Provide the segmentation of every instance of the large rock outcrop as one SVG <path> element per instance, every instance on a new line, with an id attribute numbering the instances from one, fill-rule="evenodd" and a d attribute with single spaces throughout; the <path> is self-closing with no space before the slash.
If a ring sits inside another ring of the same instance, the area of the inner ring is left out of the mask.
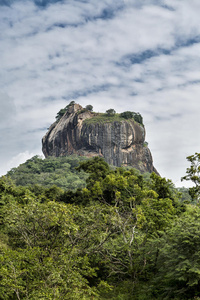
<path id="1" fill-rule="evenodd" d="M 59 157 L 74 154 L 86 156 L 90 157 L 95 156 L 100 156 L 104 157 L 106 162 L 115 166 L 131 166 L 138 169 L 142 172 L 157 172 L 153 165 L 151 152 L 145 143 L 145 128 L 140 124 L 131 119 L 127 120 L 121 118 L 120 121 L 104 122 L 101 121 L 97 122 L 98 115 L 89 111 L 84 111 L 82 107 L 78 104 L 74 104 L 68 108 L 68 109 L 58 122 L 53 123 L 42 140 L 42 149 L 45 157 L 52 156 Z"/>

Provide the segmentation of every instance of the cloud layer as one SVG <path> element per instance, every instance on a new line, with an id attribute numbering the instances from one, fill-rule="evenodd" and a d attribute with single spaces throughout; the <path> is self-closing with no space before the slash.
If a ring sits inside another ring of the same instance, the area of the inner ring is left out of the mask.
<path id="1" fill-rule="evenodd" d="M 147 133 L 147 140 L 153 156 L 155 165 L 161 175 L 171 179 L 180 186 L 180 177 L 184 175 L 187 164 L 185 157 L 198 151 L 200 142 L 198 130 L 200 123 L 199 119 L 200 73 L 200 37 L 199 16 L 200 2 L 196 0 L 162 0 L 158 1 L 150 0 L 107 0 L 35 1 L 1 1 L 0 20 L 1 31 L 0 38 L 0 57 L 1 63 L 0 80 L 1 90 L 0 99 L 1 113 L 0 130 L 2 137 L 0 142 L 2 173 L 8 167 L 3 162 L 8 161 L 22 153 L 41 154 L 41 139 L 47 128 L 53 121 L 58 110 L 73 100 L 82 105 L 92 104 L 97 112 L 113 108 L 119 112 L 127 110 L 138 111 L 143 115 Z"/>

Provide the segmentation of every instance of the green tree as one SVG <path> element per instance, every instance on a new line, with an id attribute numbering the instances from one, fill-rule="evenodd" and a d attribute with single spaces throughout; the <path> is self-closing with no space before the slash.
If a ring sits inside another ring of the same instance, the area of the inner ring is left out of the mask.
<path id="1" fill-rule="evenodd" d="M 157 294 L 156 299 L 198 299 L 200 296 L 200 289 L 199 285 L 200 279 L 200 228 L 199 220 L 200 216 L 200 211 L 199 207 L 188 205 L 187 210 L 182 216 L 174 221 L 171 227 L 167 229 L 165 235 L 163 236 L 158 261 L 158 270 L 156 276 L 152 279 L 153 287 L 153 292 Z"/>
<path id="2" fill-rule="evenodd" d="M 199 202 L 200 192 L 200 153 L 194 153 L 196 154 L 187 157 L 187 160 L 191 163 L 190 167 L 186 169 L 186 174 L 185 176 L 180 179 L 182 180 L 190 180 L 196 185 L 193 187 L 189 188 L 189 193 L 194 202 L 195 201 Z"/>
<path id="3" fill-rule="evenodd" d="M 116 285 L 115 293 L 119 293 L 117 286 L 120 281 L 127 284 L 126 288 L 130 289 L 130 294 L 134 287 L 134 293 L 139 281 L 142 277 L 146 282 L 151 277 L 152 273 L 150 273 L 155 268 L 159 254 L 158 247 L 154 250 L 153 254 L 146 245 L 150 239 L 154 238 L 159 239 L 170 225 L 180 209 L 177 207 L 175 194 L 170 189 L 172 184 L 166 180 L 155 174 L 151 183 L 145 183 L 142 176 L 136 170 L 132 169 L 128 171 L 122 168 L 118 168 L 114 170 L 107 169 L 101 177 L 93 176 L 93 170 L 97 170 L 98 174 L 98 169 L 94 168 L 95 164 L 89 165 L 92 176 L 88 177 L 86 188 L 80 199 L 89 199 L 84 204 L 90 203 L 91 200 L 97 202 L 106 204 L 114 208 L 115 214 L 115 225 L 118 233 L 114 239 L 108 241 L 104 249 L 105 253 L 109 253 L 109 258 L 104 254 L 107 258 L 106 271 L 104 271 L 110 279 L 109 283 Z M 112 299 L 110 294 L 104 295 L 104 299 Z M 148 276 L 146 270 L 151 270 Z M 138 299 L 138 295 L 133 299 Z M 116 278 L 119 280 L 115 283 Z"/>
<path id="4" fill-rule="evenodd" d="M 85 162 L 81 162 L 78 167 L 75 168 L 79 171 L 83 170 L 85 172 L 90 174 L 88 179 L 86 181 L 88 185 L 93 186 L 93 184 L 97 181 L 103 179 L 101 178 L 105 178 L 106 174 L 109 172 L 110 168 L 103 158 L 99 157 L 95 157 Z"/>
<path id="5" fill-rule="evenodd" d="M 120 116 L 126 119 L 130 119 L 134 117 L 134 113 L 130 111 L 126 111 L 122 113 L 121 112 Z"/>
<path id="6" fill-rule="evenodd" d="M 51 184 L 48 188 L 35 184 L 25 187 L 15 186 L 9 178 L 4 177 L 0 179 L 1 216 L 0 271 L 1 284 L 0 289 L 0 299 L 35 299 L 67 299 L 71 300 L 110 299 L 142 300 L 157 299 L 192 299 L 199 295 L 198 284 L 199 255 L 198 232 L 199 207 L 182 203 L 181 195 L 175 188 L 172 182 L 153 173 L 149 175 L 141 175 L 137 169 L 111 168 L 102 158 L 98 157 L 84 161 L 77 168 L 80 158 L 71 156 L 57 159 L 43 160 L 39 158 L 34 158 L 24 165 L 22 173 L 33 176 L 39 176 L 41 180 L 46 181 Z M 73 186 L 76 181 L 76 172 L 80 172 L 78 179 L 87 171 L 87 181 L 84 187 L 70 191 L 64 191 L 53 184 Z M 12 170 L 12 176 L 20 177 L 17 169 Z M 30 173 L 33 167 L 35 173 Z M 62 176 L 67 173 L 66 177 Z"/>
<path id="7" fill-rule="evenodd" d="M 93 111 L 93 106 L 92 105 L 88 105 L 84 108 L 89 111 Z"/>
<path id="8" fill-rule="evenodd" d="M 49 188 L 54 185 L 56 185 L 61 188 L 65 190 L 69 190 L 70 189 L 75 190 L 78 188 L 83 188 L 86 184 L 86 179 L 88 176 L 83 171 L 79 172 L 75 169 L 79 164 L 79 162 L 85 161 L 88 159 L 85 157 L 72 156 L 64 157 L 59 157 L 57 158 L 53 157 L 49 157 L 43 160 L 40 156 L 35 156 L 28 160 L 23 164 L 16 168 L 11 169 L 7 174 L 14 181 L 16 185 L 29 186 L 32 191 L 33 185 L 40 185 Z"/>
<path id="9" fill-rule="evenodd" d="M 52 201 L 41 203 L 35 199 L 29 196 L 27 205 L 22 205 L 15 201 L 8 203 L 5 208 L 5 215 L 4 220 L 8 237 L 8 243 L 9 249 L 2 249 L 0 258 L 1 262 L 0 271 L 1 282 L 0 289 L 1 299 L 41 299 L 97 299 L 99 294 L 97 287 L 101 280 L 97 282 L 96 287 L 91 286 L 89 282 L 96 276 L 96 270 L 98 263 L 97 258 L 95 264 L 90 263 L 100 254 L 103 246 L 115 231 L 114 220 L 114 216 L 110 208 L 102 205 L 95 205 L 95 207 L 81 208 Z"/>
<path id="10" fill-rule="evenodd" d="M 108 109 L 107 111 L 106 109 L 106 114 L 109 116 L 114 116 L 116 113 L 117 112 L 113 109 Z"/>
<path id="11" fill-rule="evenodd" d="M 63 109 L 60 109 L 56 116 L 56 121 L 59 121 L 66 112 L 68 110 L 65 108 L 61 108 Z"/>
<path id="12" fill-rule="evenodd" d="M 134 111 L 133 116 L 134 120 L 142 125 L 143 125 L 143 119 L 140 113 L 135 113 Z"/>
<path id="13" fill-rule="evenodd" d="M 71 101 L 65 108 L 60 109 L 56 116 L 56 121 L 58 122 L 64 114 L 65 114 L 69 107 L 75 104 L 75 101 Z"/>

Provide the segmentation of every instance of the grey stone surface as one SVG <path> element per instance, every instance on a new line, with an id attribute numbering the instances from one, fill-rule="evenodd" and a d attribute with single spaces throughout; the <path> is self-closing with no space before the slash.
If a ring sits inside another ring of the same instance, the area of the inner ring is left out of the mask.
<path id="1" fill-rule="evenodd" d="M 145 128 L 140 124 L 136 122 L 132 119 L 119 121 L 115 121 L 111 123 L 94 123 L 88 124 L 83 122 L 85 119 L 94 118 L 94 114 L 88 111 L 80 112 L 84 109 L 78 104 L 73 104 L 59 121 L 52 124 L 42 140 L 42 149 L 45 157 L 52 156 L 59 157 L 73 154 L 82 155 L 90 157 L 96 156 L 100 156 L 104 157 L 106 162 L 115 166 L 131 166 L 136 168 L 143 172 L 157 172 L 153 165 L 152 155 L 148 147 L 144 145 L 145 139 Z"/>

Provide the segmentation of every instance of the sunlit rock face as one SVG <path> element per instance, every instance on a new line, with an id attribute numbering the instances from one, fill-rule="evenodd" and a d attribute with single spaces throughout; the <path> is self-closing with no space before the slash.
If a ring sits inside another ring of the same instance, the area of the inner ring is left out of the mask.
<path id="1" fill-rule="evenodd" d="M 108 164 L 116 166 L 131 166 L 143 172 L 157 172 L 153 165 L 152 155 L 145 143 L 145 128 L 140 124 L 131 119 L 127 120 L 123 119 L 119 121 L 105 122 L 96 122 L 95 119 L 96 114 L 89 111 L 85 111 L 79 104 L 75 104 L 70 107 L 59 121 L 52 124 L 42 140 L 42 149 L 45 157 L 52 156 L 59 157 L 74 154 L 91 157 L 96 156 L 102 156 Z M 91 122 L 87 121 L 92 118 Z"/>

